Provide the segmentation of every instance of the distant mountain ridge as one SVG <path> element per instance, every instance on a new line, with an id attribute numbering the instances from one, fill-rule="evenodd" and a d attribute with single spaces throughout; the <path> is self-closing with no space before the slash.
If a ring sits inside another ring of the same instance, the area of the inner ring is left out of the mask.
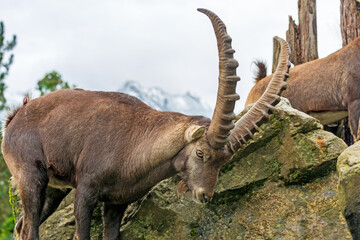
<path id="1" fill-rule="evenodd" d="M 157 110 L 170 111 L 180 112 L 189 115 L 200 115 L 205 116 L 210 118 L 212 114 L 212 110 L 210 106 L 204 101 L 195 95 L 188 92 L 184 94 L 171 94 L 166 92 L 162 89 L 158 87 L 154 87 L 146 88 L 141 86 L 141 84 L 135 81 L 127 81 L 124 85 L 119 91 L 136 97 L 148 105 Z"/>

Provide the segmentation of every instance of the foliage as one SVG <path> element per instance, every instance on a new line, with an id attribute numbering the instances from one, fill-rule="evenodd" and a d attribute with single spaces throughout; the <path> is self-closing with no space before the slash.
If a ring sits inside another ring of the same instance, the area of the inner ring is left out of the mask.
<path id="1" fill-rule="evenodd" d="M 9 197 L 8 193 L 9 185 L 8 180 L 9 180 L 11 176 L 3 158 L 2 154 L 0 154 L 0 239 L 2 240 L 9 239 L 12 234 L 14 227 L 14 219 L 12 215 L 12 211 L 11 207 L 9 203 Z M 0 145 L 1 143 L 1 138 L 0 140 Z"/>
<path id="2" fill-rule="evenodd" d="M 0 239 L 2 240 L 11 239 L 14 226 L 14 220 L 12 216 L 12 211 L 8 199 L 9 199 L 8 192 L 8 181 L 11 176 L 9 171 L 4 161 L 2 154 L 0 152 Z M 6 105 L 6 100 L 4 94 L 6 87 L 4 80 L 7 75 L 8 75 L 10 66 L 13 62 L 14 56 L 12 53 L 7 59 L 6 53 L 11 51 L 16 45 L 16 37 L 14 34 L 11 41 L 5 41 L 5 32 L 4 23 L 0 21 L 0 111 L 4 109 Z M 1 145 L 1 138 L 0 143 Z"/>
<path id="3" fill-rule="evenodd" d="M 6 100 L 4 94 L 4 92 L 6 88 L 6 86 L 4 82 L 5 77 L 8 75 L 10 66 L 13 63 L 14 55 L 12 54 L 11 53 L 6 62 L 5 58 L 5 54 L 13 49 L 16 45 L 16 35 L 13 35 L 12 40 L 10 41 L 6 41 L 5 43 L 5 38 L 4 33 L 5 35 L 5 30 L 3 22 L 0 22 L 0 111 L 4 109 L 6 104 Z"/>
<path id="4" fill-rule="evenodd" d="M 12 238 L 14 226 L 14 222 L 13 218 L 6 218 L 4 222 L 0 223 L 0 239 L 3 240 L 13 239 Z"/>
<path id="5" fill-rule="evenodd" d="M 40 91 L 41 96 L 50 92 L 61 89 L 69 89 L 70 87 L 70 86 L 69 83 L 63 80 L 61 75 L 57 72 L 56 71 L 52 71 L 52 72 L 47 73 L 43 78 L 37 82 L 37 86 L 36 89 Z M 70 88 L 74 88 L 76 86 L 74 85 Z"/>

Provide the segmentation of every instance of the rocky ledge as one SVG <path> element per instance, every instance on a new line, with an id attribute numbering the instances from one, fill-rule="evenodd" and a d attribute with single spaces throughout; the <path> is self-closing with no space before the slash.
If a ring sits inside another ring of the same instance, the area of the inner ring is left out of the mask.
<path id="1" fill-rule="evenodd" d="M 317 120 L 292 108 L 286 99 L 282 99 L 268 122 L 261 126 L 261 132 L 255 134 L 255 139 L 250 141 L 234 155 L 232 160 L 222 168 L 216 188 L 216 192 L 211 202 L 207 204 L 197 204 L 185 195 L 178 199 L 176 193 L 177 184 L 180 179 L 178 176 L 165 180 L 154 187 L 152 191 L 141 200 L 129 206 L 121 228 L 122 239 L 280 239 L 352 239 L 347 223 L 342 213 L 347 211 L 346 207 L 352 196 L 346 186 L 338 189 L 339 178 L 336 169 L 337 158 L 347 147 L 343 141 L 331 133 L 324 131 Z M 71 193 L 63 202 L 59 208 L 41 227 L 41 239 L 72 239 L 74 233 L 73 200 L 75 193 Z M 95 211 L 92 224 L 92 239 L 101 239 L 102 224 L 101 219 L 101 210 L 100 205 Z M 15 191 L 13 195 L 14 211 L 18 217 L 21 213 L 18 199 Z M 349 173 L 340 174 L 340 182 L 346 182 L 347 176 L 352 177 L 352 170 L 346 167 Z M 360 160 L 348 160 L 346 166 L 354 166 L 354 162 L 358 163 Z M 338 163 L 338 169 L 345 167 Z"/>

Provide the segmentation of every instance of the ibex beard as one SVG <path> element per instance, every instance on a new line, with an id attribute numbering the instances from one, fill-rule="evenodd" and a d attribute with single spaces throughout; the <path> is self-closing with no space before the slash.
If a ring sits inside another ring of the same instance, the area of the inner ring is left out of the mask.
<path id="1" fill-rule="evenodd" d="M 103 239 L 117 239 L 123 214 L 128 204 L 142 197 L 155 185 L 162 180 L 180 173 L 182 180 L 179 184 L 179 191 L 190 190 L 197 201 L 206 203 L 212 198 L 220 167 L 260 128 L 256 125 L 263 120 L 279 100 L 279 95 L 284 88 L 289 66 L 289 48 L 284 40 L 278 39 L 282 47 L 281 56 L 277 70 L 265 94 L 236 124 L 233 123 L 235 102 L 239 97 L 235 92 L 236 84 L 239 79 L 236 75 L 237 62 L 233 57 L 234 51 L 231 47 L 231 39 L 223 22 L 213 13 L 204 9 L 198 9 L 209 17 L 213 25 L 218 43 L 219 59 L 219 86 L 217 100 L 212 120 L 201 116 L 190 116 L 173 112 L 156 111 L 135 98 L 118 92 L 101 92 L 78 90 L 60 90 L 30 101 L 26 100 L 22 106 L 9 113 L 3 129 L 5 134 L 2 144 L 4 158 L 18 186 L 23 206 L 23 216 L 16 225 L 16 230 L 21 239 L 39 239 L 39 227 L 56 209 L 64 197 L 74 188 L 76 192 L 74 209 L 76 230 L 74 239 L 90 239 L 90 224 L 92 212 L 98 200 L 103 202 Z"/>

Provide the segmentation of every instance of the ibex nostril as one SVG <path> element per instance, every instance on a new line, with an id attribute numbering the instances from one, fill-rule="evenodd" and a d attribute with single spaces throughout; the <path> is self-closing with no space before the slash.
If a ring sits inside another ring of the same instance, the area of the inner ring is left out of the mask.
<path id="1" fill-rule="evenodd" d="M 202 195 L 203 198 L 203 202 L 206 203 L 210 200 L 209 199 L 204 192 Z"/>

